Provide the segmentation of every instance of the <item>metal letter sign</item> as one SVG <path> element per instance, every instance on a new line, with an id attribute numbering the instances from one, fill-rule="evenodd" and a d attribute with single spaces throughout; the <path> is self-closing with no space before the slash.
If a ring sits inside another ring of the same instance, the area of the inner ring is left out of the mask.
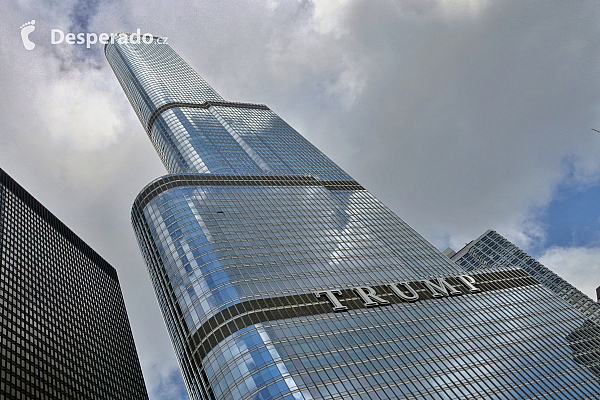
<path id="1" fill-rule="evenodd" d="M 378 296 L 373 288 L 369 287 L 356 287 L 352 289 L 360 296 L 366 307 L 370 307 L 374 306 L 391 304 L 387 301 Z"/>
<path id="2" fill-rule="evenodd" d="M 480 291 L 481 290 L 472 284 L 476 283 L 474 278 L 468 275 L 463 275 L 458 277 L 464 285 L 468 287 L 471 293 Z"/>
<path id="3" fill-rule="evenodd" d="M 450 295 L 458 295 L 463 293 L 452 286 L 446 282 L 445 278 L 437 278 L 438 284 L 433 283 L 429 280 L 422 280 L 421 282 L 428 288 L 431 293 L 433 297 L 442 297 Z M 450 292 L 447 291 L 450 290 Z"/>
<path id="4" fill-rule="evenodd" d="M 332 304 L 334 312 L 335 311 L 339 311 L 346 310 L 349 308 L 347 307 L 342 305 L 335 295 L 336 294 L 340 296 L 342 295 L 341 291 L 339 290 L 328 290 L 326 291 L 322 291 L 315 294 L 317 298 L 321 297 L 322 294 L 325 294 L 327 298 L 330 302 Z"/>
<path id="5" fill-rule="evenodd" d="M 411 287 L 409 282 L 401 282 L 397 284 L 390 284 L 389 287 L 395 295 L 401 299 L 409 302 L 413 302 L 419 300 L 419 296 L 417 292 Z M 401 290 L 397 285 L 402 285 L 410 294 L 409 296 Z"/>
<path id="6" fill-rule="evenodd" d="M 419 281 L 430 293 L 433 298 L 439 298 L 449 296 L 465 294 L 452 285 L 444 278 L 437 278 L 435 282 L 431 280 L 423 280 Z M 378 294 L 374 288 L 367 286 L 358 286 L 351 289 L 355 292 L 366 307 L 373 307 L 390 304 L 390 301 L 386 300 L 380 296 L 389 296 L 389 293 Z M 391 293 L 403 301 L 410 302 L 414 302 L 420 300 L 420 295 L 411 284 L 411 282 L 400 282 L 387 285 Z M 319 298 L 324 294 L 331 304 L 334 311 L 343 311 L 348 310 L 348 307 L 343 305 L 340 300 L 343 296 L 341 289 L 326 290 L 315 293 L 316 297 Z M 482 290 L 475 286 L 476 280 L 471 276 L 467 275 L 463 275 L 453 278 L 465 286 L 469 293 L 475 293 Z M 413 286 L 417 282 L 412 282 Z"/>

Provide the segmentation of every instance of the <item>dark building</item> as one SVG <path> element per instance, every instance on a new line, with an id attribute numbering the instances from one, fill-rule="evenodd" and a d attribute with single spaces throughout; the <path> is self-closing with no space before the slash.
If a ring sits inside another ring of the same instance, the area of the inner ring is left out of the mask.
<path id="1" fill-rule="evenodd" d="M 110 265 L 0 168 L 0 399 L 148 399 L 147 394 L 125 307 L 116 272 Z"/>
<path id="2" fill-rule="evenodd" d="M 116 43 L 105 46 L 106 57 L 169 173 L 146 186 L 135 200 L 132 211 L 133 226 L 192 399 L 228 400 L 251 399 L 273 400 L 344 399 L 599 399 L 600 389 L 596 374 L 599 355 L 589 347 L 597 344 L 597 332 L 586 327 L 587 317 L 520 268 L 503 266 L 469 270 L 451 261 L 265 105 L 226 101 L 158 37 L 130 41 L 127 34 L 120 34 Z"/>

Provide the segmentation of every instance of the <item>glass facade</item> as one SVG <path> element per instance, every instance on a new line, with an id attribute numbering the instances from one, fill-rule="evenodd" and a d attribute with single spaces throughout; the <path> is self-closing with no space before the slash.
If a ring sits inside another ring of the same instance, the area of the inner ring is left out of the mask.
<path id="1" fill-rule="evenodd" d="M 144 399 L 148 398 L 123 299 L 116 272 L 112 267 L 3 171 L 0 168 L 0 399 Z"/>
<path id="2" fill-rule="evenodd" d="M 471 271 L 451 261 L 264 105 L 225 102 L 195 72 L 188 77 L 189 67 L 172 67 L 183 62 L 167 45 L 154 43 L 136 46 L 126 42 L 106 45 L 106 56 L 170 174 L 153 181 L 138 194 L 132 209 L 132 221 L 191 399 L 502 399 L 564 399 L 599 398 L 600 386 L 596 378 L 598 333 L 587 327 L 591 320 L 519 268 L 502 266 Z M 160 87 L 165 88 L 164 96 L 146 93 Z"/>
<path id="3" fill-rule="evenodd" d="M 469 243 L 462 249 L 450 257 L 456 263 L 469 271 L 498 266 L 515 266 L 521 268 L 555 293 L 587 317 L 600 324 L 600 305 L 543 265 L 496 232 L 489 230 L 477 239 Z"/>

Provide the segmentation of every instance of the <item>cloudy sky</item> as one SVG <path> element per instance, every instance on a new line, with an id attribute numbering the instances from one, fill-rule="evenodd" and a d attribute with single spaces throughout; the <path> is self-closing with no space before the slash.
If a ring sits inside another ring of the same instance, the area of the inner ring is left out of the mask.
<path id="1" fill-rule="evenodd" d="M 2 94 L 0 98 L 0 166 L 117 268 L 148 389 L 153 399 L 187 399 L 169 340 L 128 219 L 132 201 L 143 185 L 166 172 L 98 46 L 51 44 L 51 28 L 67 33 L 137 31 L 168 37 L 168 43 L 227 100 L 265 103 L 440 249 L 450 246 L 456 250 L 491 227 L 591 296 L 600 282 L 600 132 L 600 93 L 600 8 L 597 1 L 446 0 L 180 1 L 0 1 L 0 67 Z M 36 47 L 28 52 L 21 41 L 20 26 L 35 19 L 30 37 Z"/>

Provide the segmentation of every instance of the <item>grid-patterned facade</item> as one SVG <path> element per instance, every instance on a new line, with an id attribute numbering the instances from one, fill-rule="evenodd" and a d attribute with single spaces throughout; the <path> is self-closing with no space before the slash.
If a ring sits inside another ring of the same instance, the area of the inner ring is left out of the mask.
<path id="1" fill-rule="evenodd" d="M 468 270 L 477 270 L 483 268 L 502 266 L 515 266 L 521 268 L 585 315 L 600 325 L 600 305 L 584 294 L 569 283 L 536 260 L 499 234 L 493 230 L 488 230 L 477 239 L 469 243 L 450 258 L 458 264 Z"/>
<path id="2" fill-rule="evenodd" d="M 148 399 L 116 272 L 113 268 L 4 172 L 0 168 L 0 399 Z"/>
<path id="3" fill-rule="evenodd" d="M 108 44 L 105 48 L 106 55 L 141 122 L 148 134 L 168 171 L 174 173 L 250 174 L 274 174 L 279 175 L 310 174 L 323 179 L 351 179 L 348 175 L 265 105 L 226 102 L 167 45 L 161 44 L 155 39 L 149 44 Z"/>
<path id="4" fill-rule="evenodd" d="M 173 103 L 140 104 L 146 93 L 160 86 L 163 74 L 169 74 L 172 50 L 158 48 L 159 44 L 134 45 L 126 42 L 106 45 L 107 58 L 170 174 L 157 179 L 142 190 L 133 204 L 132 221 L 191 399 L 455 399 L 459 398 L 530 399 L 598 398 L 600 387 L 593 366 L 600 361 L 594 349 L 599 337 L 586 328 L 589 319 L 519 268 L 491 268 L 470 272 L 447 258 L 264 105 L 225 102 L 211 90 L 188 97 L 185 93 L 205 90 L 206 84 L 183 73 L 168 78 L 167 94 L 186 86 Z M 145 78 L 131 77 L 128 71 L 151 71 Z"/>

